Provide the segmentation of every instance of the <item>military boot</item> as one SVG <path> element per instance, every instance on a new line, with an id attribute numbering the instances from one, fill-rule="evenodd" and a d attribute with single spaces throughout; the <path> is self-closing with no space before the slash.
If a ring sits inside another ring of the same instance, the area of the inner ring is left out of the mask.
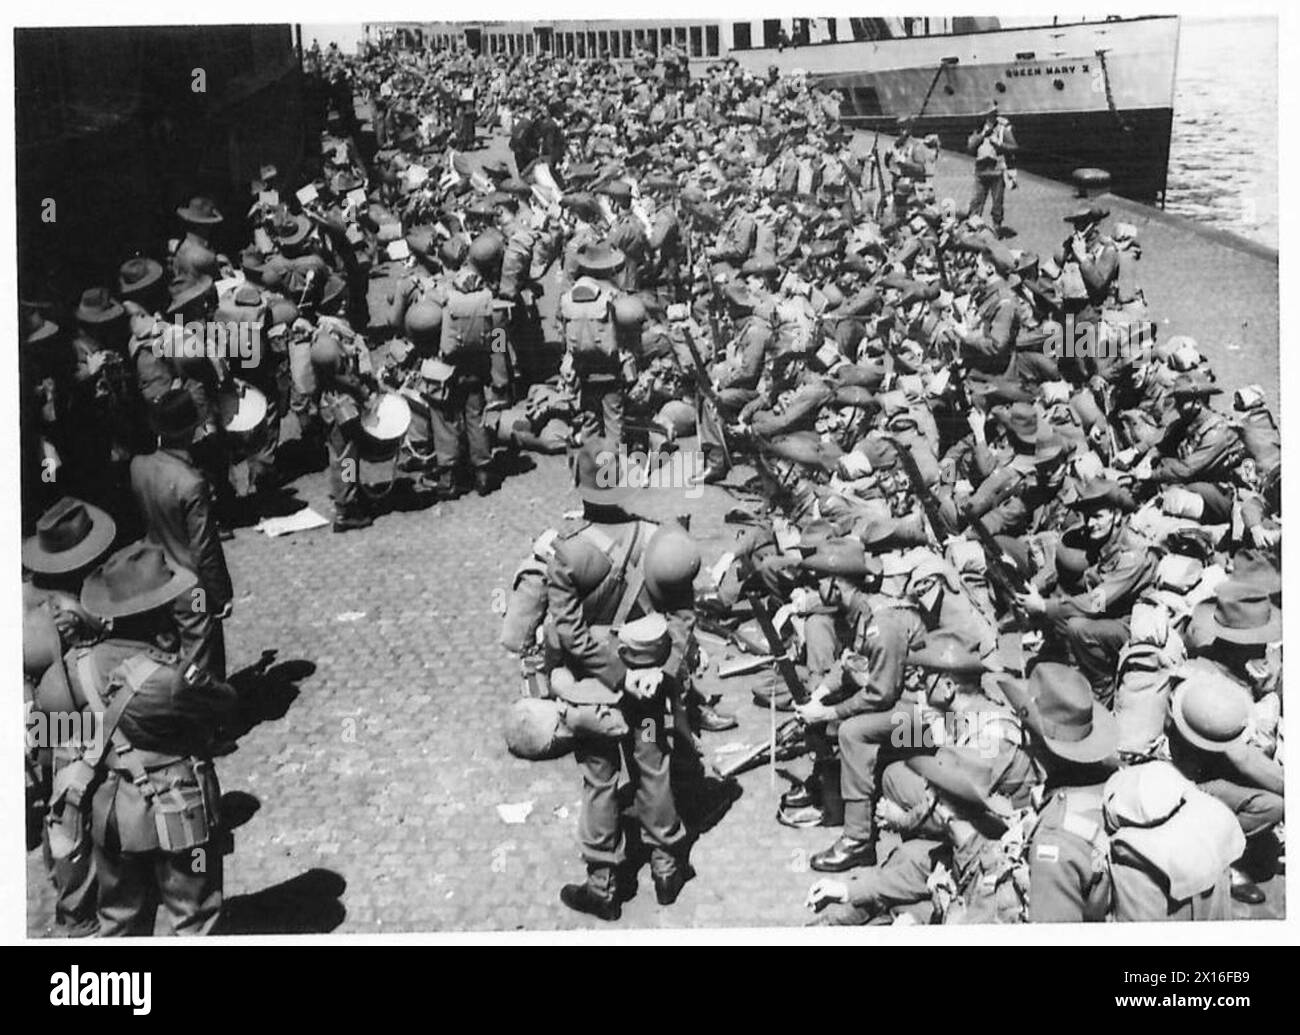
<path id="1" fill-rule="evenodd" d="M 576 911 L 592 915 L 604 921 L 615 921 L 621 918 L 621 907 L 617 897 L 615 872 L 612 867 L 589 867 L 587 880 L 582 884 L 568 884 L 561 889 L 560 898 L 563 904 Z"/>
<path id="2" fill-rule="evenodd" d="M 336 509 L 336 514 L 332 528 L 333 532 L 338 533 L 369 527 L 373 524 L 373 517 L 358 505 L 347 507 L 340 507 Z"/>
<path id="3" fill-rule="evenodd" d="M 694 870 L 685 859 L 665 849 L 656 848 L 652 851 L 651 860 L 652 876 L 657 900 L 660 905 L 671 905 L 676 901 L 686 882 L 694 876 Z"/>

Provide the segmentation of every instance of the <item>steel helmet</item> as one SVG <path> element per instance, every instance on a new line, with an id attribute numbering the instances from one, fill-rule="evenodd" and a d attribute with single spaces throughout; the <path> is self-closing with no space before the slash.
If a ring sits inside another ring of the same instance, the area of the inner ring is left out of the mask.
<path id="1" fill-rule="evenodd" d="M 676 439 L 692 435 L 696 430 L 696 416 L 694 406 L 684 400 L 674 399 L 664 403 L 655 419 L 655 423 L 668 431 L 671 438 Z"/>
<path id="2" fill-rule="evenodd" d="M 469 243 L 463 235 L 458 234 L 442 242 L 438 251 L 438 259 L 446 270 L 457 270 L 464 262 L 469 251 Z"/>
<path id="3" fill-rule="evenodd" d="M 643 568 L 646 587 L 653 601 L 660 606 L 671 606 L 693 599 L 693 582 L 701 567 L 701 556 L 696 542 L 682 526 L 674 522 L 662 526 L 652 535 L 643 555 Z"/>
<path id="4" fill-rule="evenodd" d="M 553 699 L 521 698 L 511 704 L 504 731 L 507 748 L 513 756 L 529 760 L 542 760 L 560 757 L 572 748 L 574 738 L 563 722 L 563 703 Z"/>
<path id="5" fill-rule="evenodd" d="M 468 261 L 481 272 L 488 273 L 495 271 L 500 264 L 504 253 L 504 245 L 500 235 L 493 233 L 485 233 L 476 237 L 470 245 L 468 253 Z"/>
<path id="6" fill-rule="evenodd" d="M 640 327 L 645 321 L 647 314 L 645 305 L 637 296 L 626 295 L 616 299 L 613 303 L 613 316 L 614 322 L 619 328 L 628 329 Z"/>
<path id="7" fill-rule="evenodd" d="M 321 369 L 337 370 L 341 365 L 343 358 L 343 351 L 341 343 L 336 335 L 327 328 L 321 327 L 317 331 L 309 351 L 310 362 L 315 367 Z"/>
<path id="8" fill-rule="evenodd" d="M 417 347 L 435 346 L 439 343 L 443 318 L 443 310 L 437 303 L 425 297 L 406 311 L 405 318 L 405 330 L 407 338 Z"/>

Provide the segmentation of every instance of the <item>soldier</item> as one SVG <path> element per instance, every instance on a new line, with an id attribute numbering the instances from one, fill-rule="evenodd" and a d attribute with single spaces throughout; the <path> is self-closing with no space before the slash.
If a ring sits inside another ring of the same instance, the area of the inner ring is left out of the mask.
<path id="1" fill-rule="evenodd" d="M 499 192 L 491 197 L 498 215 L 498 229 L 503 241 L 496 292 L 499 298 L 510 305 L 508 342 L 509 352 L 502 350 L 494 360 L 493 401 L 509 404 L 510 390 L 500 384 L 500 361 L 507 361 L 513 375 L 518 373 L 520 363 L 534 361 L 544 342 L 544 334 L 536 301 L 543 293 L 541 282 L 555 257 L 559 242 L 559 232 L 548 215 L 545 230 L 536 230 L 521 216 L 518 198 L 506 192 Z M 495 271 L 483 268 L 472 254 L 471 259 L 490 282 L 496 279 Z"/>
<path id="2" fill-rule="evenodd" d="M 335 511 L 333 531 L 337 533 L 368 527 L 374 522 L 360 487 L 360 456 L 358 446 L 362 411 L 373 391 L 365 379 L 369 372 L 369 356 L 363 345 L 358 345 L 335 320 L 318 326 L 310 348 L 310 363 L 319 396 L 319 413 L 326 430 L 330 469 L 330 493 Z"/>
<path id="3" fill-rule="evenodd" d="M 210 234 L 225 221 L 212 198 L 196 195 L 183 207 L 177 208 L 176 212 L 184 226 L 186 233 L 172 258 L 172 274 L 194 280 L 206 276 L 215 280 L 221 277 L 219 257 L 212 248 Z"/>
<path id="4" fill-rule="evenodd" d="M 699 552 L 687 533 L 677 525 L 658 529 L 623 510 L 636 491 L 620 484 L 617 458 L 609 442 L 590 438 L 575 455 L 577 490 L 583 501 L 583 522 L 559 535 L 546 574 L 547 614 L 543 628 L 552 669 L 564 672 L 551 680 L 556 695 L 576 705 L 616 705 L 632 720 L 623 730 L 633 737 L 631 767 L 640 773 L 639 816 L 658 852 L 653 865 L 656 889 L 661 901 L 672 902 L 685 879 L 685 861 L 675 856 L 683 834 L 671 797 L 663 748 L 661 680 L 665 691 L 686 686 L 694 649 L 693 578 L 699 567 Z M 584 741 L 577 758 L 584 769 L 584 807 L 579 829 L 589 876 L 583 885 L 566 885 L 560 896 L 567 906 L 611 921 L 621 914 L 617 871 L 625 859 L 615 796 L 618 773 L 618 740 L 613 744 Z M 632 650 L 634 658 L 643 657 L 647 641 L 659 674 L 630 676 L 625 655 L 601 633 L 600 626 L 621 626 L 630 618 L 659 611 L 663 635 L 642 635 Z"/>
<path id="5" fill-rule="evenodd" d="M 1087 541 L 1084 552 L 1079 594 L 1045 600 L 1034 585 L 1017 597 L 1018 604 L 1031 616 L 1041 616 L 1055 637 L 1065 644 L 1076 666 L 1087 676 L 1099 700 L 1108 705 L 1112 699 L 1119 652 L 1128 641 L 1132 606 L 1155 577 L 1155 558 L 1149 547 L 1126 526 L 1123 515 L 1134 510 L 1133 498 L 1116 483 L 1100 478 L 1084 483 L 1073 506 L 1084 514 Z"/>
<path id="6" fill-rule="evenodd" d="M 624 261 L 614 278 L 615 285 L 624 292 L 634 293 L 641 288 L 642 266 L 646 262 L 649 249 L 646 227 L 631 207 L 632 189 L 625 180 L 617 179 L 604 186 L 600 191 L 610 198 L 613 215 L 612 223 L 606 240 L 609 246 L 623 255 Z"/>
<path id="7" fill-rule="evenodd" d="M 1004 695 L 1020 715 L 1025 729 L 1030 732 L 1030 751 L 1046 773 L 1043 807 L 1031 832 L 1029 850 L 1029 922 L 1102 922 L 1111 909 L 1111 882 L 1108 855 L 1109 847 L 1102 810 L 1104 784 L 1117 766 L 1118 725 L 1112 713 L 1094 698 L 1088 680 L 1076 669 L 1054 662 L 1039 662 L 1024 681 L 1004 679 L 999 682 Z"/>
<path id="8" fill-rule="evenodd" d="M 629 378 L 626 359 L 618 347 L 614 318 L 614 303 L 618 293 L 614 278 L 624 259 L 622 253 L 604 243 L 590 246 L 577 254 L 580 278 L 559 300 L 557 318 L 565 344 L 567 365 L 577 383 L 581 409 L 588 425 L 617 449 L 621 445 L 626 383 L 635 380 L 635 371 Z"/>
<path id="9" fill-rule="evenodd" d="M 1102 804 L 1109 840 L 1112 899 L 1111 916 L 1117 921 L 1232 920 L 1229 865 L 1244 849 L 1245 838 L 1228 808 L 1191 783 L 1170 763 L 1159 760 L 1119 770 L 1108 780 L 1102 792 Z"/>
<path id="10" fill-rule="evenodd" d="M 1170 756 L 1177 769 L 1201 789 L 1227 806 L 1237 819 L 1247 842 L 1241 859 L 1233 858 L 1230 889 L 1233 899 L 1256 906 L 1266 897 L 1247 872 L 1271 872 L 1264 852 L 1260 850 L 1271 830 L 1282 821 L 1284 812 L 1284 774 L 1282 764 L 1269 756 L 1255 741 L 1250 691 L 1212 668 L 1191 668 L 1186 678 L 1178 684 L 1170 700 L 1168 732 Z M 1264 620 L 1253 629 L 1241 620 L 1250 606 L 1234 594 L 1219 609 L 1232 624 L 1221 628 L 1221 633 L 1246 640 L 1254 636 L 1281 636 L 1280 615 L 1275 609 L 1267 619 L 1267 595 L 1263 596 Z M 1259 596 L 1251 602 L 1259 607 Z"/>
<path id="11" fill-rule="evenodd" d="M 1245 454 L 1241 439 L 1226 417 L 1207 406 L 1207 398 L 1222 391 L 1201 374 L 1188 373 L 1178 376 L 1170 390 L 1176 412 L 1176 418 L 1153 448 L 1132 469 L 1133 478 L 1158 486 L 1178 486 L 1201 500 L 1200 514 L 1191 515 L 1207 524 L 1228 523 L 1232 515 L 1235 470 Z"/>
<path id="12" fill-rule="evenodd" d="M 169 935 L 211 934 L 222 909 L 224 837 L 217 809 L 220 793 L 209 751 L 216 730 L 238 705 L 235 691 L 178 653 L 180 639 L 172 619 L 176 601 L 197 586 L 195 574 L 171 565 L 163 550 L 141 542 L 118 551 L 86 579 L 80 600 L 88 613 L 113 626 L 106 640 L 87 650 L 70 652 L 67 661 L 75 695 L 99 724 L 99 742 L 79 761 L 65 809 L 87 800 L 83 795 L 93 788 L 92 825 L 95 863 L 100 882 L 99 915 L 101 936 L 152 934 L 157 906 L 163 905 Z"/>
<path id="13" fill-rule="evenodd" d="M 49 508 L 37 522 L 35 534 L 23 542 L 22 564 L 32 575 L 32 584 L 24 586 L 23 646 L 26 700 L 37 713 L 66 716 L 80 707 L 73 701 L 63 659 L 68 650 L 90 647 L 104 635 L 102 625 L 81 607 L 79 596 L 84 576 L 109 551 L 116 534 L 116 524 L 107 513 L 80 500 L 65 496 Z M 72 938 L 97 932 L 97 883 L 89 841 L 88 815 L 67 842 L 52 836 L 52 827 L 42 822 L 40 836 L 46 868 L 57 891 L 55 918 L 57 931 Z M 76 758 L 76 744 L 38 744 L 29 768 L 30 790 L 41 803 L 48 804 L 63 770 Z"/>
<path id="14" fill-rule="evenodd" d="M 182 650 L 188 660 L 218 679 L 225 679 L 226 661 L 223 622 L 232 615 L 233 589 L 215 516 L 215 504 L 210 483 L 194 461 L 190 448 L 200 415 L 189 392 L 178 387 L 163 395 L 153 407 L 152 420 L 160 445 L 155 452 L 133 458 L 130 469 L 132 490 L 145 521 L 148 540 L 163 549 L 172 565 L 196 573 L 199 592 L 185 598 L 175 597 L 176 610 L 173 616 L 180 633 Z"/>
<path id="15" fill-rule="evenodd" d="M 1018 147 L 1012 128 L 1008 120 L 1000 115 L 995 105 L 985 113 L 982 126 L 973 132 L 967 142 L 967 150 L 975 156 L 975 184 L 966 215 L 982 215 L 987 199 L 992 196 L 991 222 L 999 237 L 1008 236 L 1003 225 L 1006 178 L 1009 170 L 1008 157 L 1013 159 Z"/>
<path id="16" fill-rule="evenodd" d="M 485 389 L 491 378 L 494 351 L 504 347 L 504 307 L 499 307 L 473 262 L 456 272 L 442 295 L 441 337 L 438 358 L 432 365 L 428 397 L 439 474 L 433 488 L 438 499 L 451 500 L 464 493 L 461 469 L 468 458 L 475 491 L 485 497 L 498 487 L 490 468 L 492 453 L 484 423 Z"/>

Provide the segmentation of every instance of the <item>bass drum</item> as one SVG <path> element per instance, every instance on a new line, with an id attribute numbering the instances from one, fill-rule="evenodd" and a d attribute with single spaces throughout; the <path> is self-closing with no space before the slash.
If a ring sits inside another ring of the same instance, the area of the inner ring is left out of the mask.
<path id="1" fill-rule="evenodd" d="M 268 444 L 269 420 L 269 403 L 264 393 L 252 384 L 235 379 L 232 388 L 219 394 L 217 400 L 221 423 L 226 435 L 232 458 L 242 459 L 264 451 Z"/>
<path id="2" fill-rule="evenodd" d="M 361 430 L 358 441 L 358 451 L 361 462 L 361 490 L 372 498 L 387 496 L 396 482 L 398 458 L 412 422 L 412 408 L 404 396 L 395 392 L 384 392 L 372 398 L 361 417 Z"/>

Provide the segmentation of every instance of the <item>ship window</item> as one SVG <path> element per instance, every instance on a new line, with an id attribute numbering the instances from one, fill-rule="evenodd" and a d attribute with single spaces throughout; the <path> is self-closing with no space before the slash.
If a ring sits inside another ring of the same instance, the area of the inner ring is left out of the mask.
<path id="1" fill-rule="evenodd" d="M 653 29 L 648 31 L 646 39 L 647 47 L 651 55 L 657 56 L 659 52 L 659 35 L 658 31 Z"/>
<path id="2" fill-rule="evenodd" d="M 995 90 L 999 93 L 1006 93 L 1006 84 L 1000 80 L 995 83 Z"/>
<path id="3" fill-rule="evenodd" d="M 716 25 L 709 25 L 705 27 L 705 34 L 706 54 L 710 57 L 715 57 L 719 55 L 719 27 Z"/>
<path id="4" fill-rule="evenodd" d="M 610 55 L 616 58 L 621 56 L 621 36 L 619 30 L 614 30 L 609 33 L 609 37 Z"/>
<path id="5" fill-rule="evenodd" d="M 792 37 L 792 41 L 795 46 L 800 46 L 807 45 L 810 41 L 810 20 L 806 18 L 798 18 L 794 20 Z"/>
<path id="6" fill-rule="evenodd" d="M 607 31 L 600 31 L 598 34 L 598 46 L 600 52 L 608 52 L 610 49 L 609 34 Z"/>
<path id="7" fill-rule="evenodd" d="M 766 48 L 776 48 L 779 44 L 782 31 L 780 19 L 768 19 L 763 21 L 762 25 L 763 33 L 763 46 Z"/>
<path id="8" fill-rule="evenodd" d="M 633 49 L 633 35 L 632 30 L 622 30 L 622 52 L 624 56 L 630 56 Z"/>
<path id="9" fill-rule="evenodd" d="M 592 58 L 596 58 L 598 53 L 597 46 L 597 35 L 595 31 L 587 32 L 588 56 Z"/>
<path id="10" fill-rule="evenodd" d="M 576 51 L 575 41 L 573 33 L 569 32 L 565 34 L 566 54 L 570 56 L 574 55 Z"/>
<path id="11" fill-rule="evenodd" d="M 586 35 L 583 33 L 576 33 L 576 56 L 581 59 L 585 59 L 586 55 Z"/>
<path id="12" fill-rule="evenodd" d="M 689 30 L 690 46 L 690 56 L 698 58 L 703 56 L 703 32 L 701 26 L 691 26 Z"/>
<path id="13" fill-rule="evenodd" d="M 678 26 L 674 31 L 674 42 L 679 46 L 684 48 L 687 43 L 687 31 L 686 27 Z"/>
<path id="14" fill-rule="evenodd" d="M 751 29 L 751 25 L 747 22 L 737 22 L 733 24 L 733 31 L 732 50 L 746 50 L 751 49 L 752 44 Z"/>
<path id="15" fill-rule="evenodd" d="M 1016 59 L 1022 61 L 1030 61 L 1035 59 L 1035 52 L 1031 51 L 1026 52 L 1016 52 Z"/>

